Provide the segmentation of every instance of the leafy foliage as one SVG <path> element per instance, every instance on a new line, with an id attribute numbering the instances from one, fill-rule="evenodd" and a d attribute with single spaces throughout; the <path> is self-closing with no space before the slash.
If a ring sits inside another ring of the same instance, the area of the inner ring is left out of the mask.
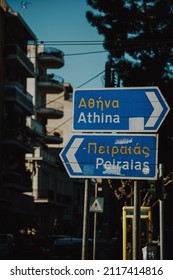
<path id="1" fill-rule="evenodd" d="M 173 19 L 173 1 L 155 0 L 156 1 L 142 0 L 138 1 L 138 0 L 87 0 L 88 4 L 96 11 L 88 11 L 86 14 L 87 18 L 91 25 L 97 28 L 99 33 L 105 36 L 104 45 L 105 49 L 109 50 L 110 55 L 114 62 L 121 78 L 126 86 L 131 84 L 135 85 L 151 85 L 160 83 L 161 78 L 167 81 L 173 79 L 172 65 L 173 67 L 172 54 L 173 50 L 172 45 Z M 137 74 L 137 78 L 134 81 L 133 74 Z"/>
<path id="2" fill-rule="evenodd" d="M 87 19 L 92 26 L 97 28 L 99 34 L 104 35 L 104 47 L 109 53 L 109 58 L 112 62 L 114 68 L 118 74 L 124 86 L 158 86 L 171 108 L 173 105 L 173 97 L 172 93 L 173 85 L 173 19 L 173 0 L 98 0 L 87 0 L 89 10 L 86 14 Z M 160 147 L 160 162 L 165 162 L 169 167 L 169 172 L 172 167 L 170 155 L 173 151 L 172 110 L 161 128 Z"/>

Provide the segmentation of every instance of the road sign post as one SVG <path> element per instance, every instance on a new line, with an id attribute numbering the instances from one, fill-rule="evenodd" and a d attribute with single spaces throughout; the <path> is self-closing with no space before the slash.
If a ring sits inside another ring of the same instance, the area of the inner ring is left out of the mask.
<path id="1" fill-rule="evenodd" d="M 134 200 L 138 201 L 139 196 L 137 190 L 137 180 L 157 179 L 158 153 L 158 135 L 152 134 L 142 134 L 148 132 L 157 132 L 162 123 L 166 117 L 170 109 L 158 87 L 137 87 L 133 88 L 115 88 L 93 89 L 78 89 L 74 91 L 73 116 L 73 131 L 87 132 L 87 134 L 75 135 L 74 134 L 60 154 L 61 159 L 70 177 L 81 178 L 94 178 L 135 179 L 135 188 Z M 139 242 L 140 237 L 139 234 L 139 204 L 135 205 L 135 227 L 134 258 L 138 258 Z M 84 236 L 83 251 L 83 258 L 84 260 L 86 241 L 86 219 L 84 219 L 84 226 L 83 232 Z M 129 134 L 88 134 L 90 132 L 105 132 L 121 132 Z"/>
<path id="2" fill-rule="evenodd" d="M 140 246 L 141 236 L 141 227 L 140 210 L 141 205 L 140 192 L 140 185 L 138 185 L 138 183 L 135 179 L 134 184 L 134 214 L 133 231 L 133 239 L 134 237 L 133 244 L 133 260 L 137 260 L 141 259 L 141 250 Z"/>
<path id="3" fill-rule="evenodd" d="M 81 259 L 84 260 L 86 260 L 88 256 L 87 257 L 88 252 L 87 248 L 88 242 L 88 214 L 89 210 L 88 212 L 89 204 L 89 184 L 88 179 L 85 180 L 85 184 L 84 201 L 83 218 L 83 229 L 82 246 L 82 255 Z"/>

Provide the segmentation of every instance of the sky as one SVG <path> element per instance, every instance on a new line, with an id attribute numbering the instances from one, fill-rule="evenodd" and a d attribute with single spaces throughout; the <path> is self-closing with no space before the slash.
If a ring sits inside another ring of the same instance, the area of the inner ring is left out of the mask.
<path id="1" fill-rule="evenodd" d="M 73 88 L 104 88 L 104 73 L 100 74 L 105 68 L 105 64 L 108 54 L 104 49 L 102 45 L 103 40 L 103 36 L 98 33 L 96 28 L 90 25 L 86 18 L 86 11 L 92 9 L 87 4 L 86 0 L 30 0 L 26 1 L 16 0 L 6 0 L 7 2 L 14 12 L 18 12 L 23 17 L 25 21 L 36 36 L 38 40 L 49 44 L 50 47 L 55 47 L 64 52 L 65 63 L 64 67 L 57 70 L 52 70 L 53 73 L 62 77 L 63 77 L 65 82 L 69 82 Z M 79 41 L 100 41 L 96 44 L 88 44 L 89 42 L 79 45 Z M 26 8 L 22 8 L 22 2 L 24 2 Z M 68 41 L 74 41 L 75 45 Z M 54 41 L 54 44 L 49 41 Z"/>

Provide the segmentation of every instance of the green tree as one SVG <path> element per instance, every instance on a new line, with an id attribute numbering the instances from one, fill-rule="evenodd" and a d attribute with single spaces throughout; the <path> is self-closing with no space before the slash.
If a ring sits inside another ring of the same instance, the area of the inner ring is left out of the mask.
<path id="1" fill-rule="evenodd" d="M 90 0 L 86 0 L 90 10 L 86 12 L 87 19 L 92 26 L 97 28 L 99 34 L 104 35 L 104 47 L 109 53 L 109 57 L 124 86 L 158 86 L 172 109 L 173 104 L 173 20 L 173 0 Z M 167 171 L 173 170 L 172 158 L 171 153 L 173 154 L 173 138 L 172 111 L 161 126 L 160 135 L 160 147 L 159 161 L 165 164 Z"/>
<path id="2" fill-rule="evenodd" d="M 99 33 L 105 36 L 104 46 L 109 52 L 112 59 L 121 78 L 126 86 L 133 84 L 139 85 L 144 84 L 153 85 L 167 82 L 172 80 L 173 76 L 173 61 L 172 57 L 173 51 L 172 45 L 173 21 L 173 1 L 157 0 L 153 1 L 149 0 L 87 0 L 87 3 L 97 12 L 89 11 L 86 14 L 87 18 L 91 25 L 97 27 Z M 138 76 L 134 80 L 134 74 Z"/>

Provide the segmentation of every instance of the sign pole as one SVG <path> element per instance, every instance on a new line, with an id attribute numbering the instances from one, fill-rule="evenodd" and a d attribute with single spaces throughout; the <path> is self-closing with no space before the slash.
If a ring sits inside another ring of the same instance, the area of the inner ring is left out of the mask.
<path id="1" fill-rule="evenodd" d="M 159 164 L 159 179 L 161 182 L 160 181 L 161 192 L 161 196 L 159 200 L 159 214 L 160 224 L 159 222 L 160 230 L 160 260 L 163 260 L 164 258 L 164 209 L 163 192 L 163 164 Z"/>
<path id="2" fill-rule="evenodd" d="M 93 238 L 93 260 L 95 260 L 96 256 L 96 240 L 97 226 L 97 214 L 95 211 L 94 216 L 94 223 Z M 97 180 L 95 180 L 95 198 L 97 198 Z"/>
<path id="3" fill-rule="evenodd" d="M 141 259 L 140 244 L 140 233 L 141 229 L 140 212 L 140 187 L 137 182 L 137 180 L 135 180 L 134 183 L 134 212 L 133 229 L 133 260 L 137 260 Z"/>
<path id="4" fill-rule="evenodd" d="M 87 249 L 88 241 L 87 243 L 88 239 L 88 214 L 89 210 L 88 212 L 89 202 L 88 203 L 89 199 L 89 188 L 88 179 L 85 179 L 85 185 L 84 198 L 84 202 L 83 219 L 83 230 L 82 247 L 82 260 L 86 260 L 87 258 Z"/>

